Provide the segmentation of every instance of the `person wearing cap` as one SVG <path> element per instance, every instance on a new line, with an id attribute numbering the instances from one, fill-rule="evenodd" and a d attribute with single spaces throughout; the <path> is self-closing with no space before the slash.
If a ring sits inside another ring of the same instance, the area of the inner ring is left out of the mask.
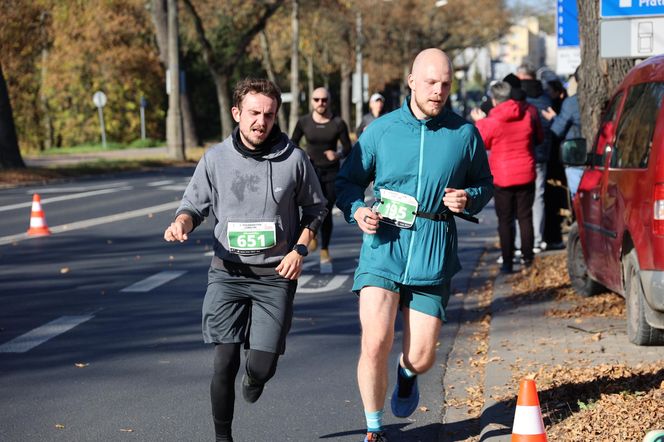
<path id="1" fill-rule="evenodd" d="M 356 135 L 358 139 L 361 134 L 367 126 L 377 118 L 383 114 L 384 104 L 384 96 L 379 93 L 375 93 L 371 95 L 369 102 L 369 106 L 370 112 L 366 113 L 362 118 L 360 125 L 356 128 Z"/>
<path id="2" fill-rule="evenodd" d="M 319 179 L 327 204 L 328 212 L 321 227 L 321 241 L 320 264 L 328 264 L 332 261 L 329 252 L 329 245 L 333 228 L 333 215 L 332 211 L 336 199 L 334 183 L 340 166 L 340 160 L 348 155 L 351 149 L 351 144 L 348 127 L 341 117 L 333 115 L 330 108 L 330 95 L 328 90 L 322 86 L 313 90 L 311 104 L 313 112 L 300 117 L 292 133 L 291 139 L 298 147 L 302 138 L 306 138 L 307 143 L 304 149 L 313 164 Z M 314 250 L 318 246 L 315 238 L 311 243 L 309 249 Z M 342 149 L 338 151 L 337 146 L 340 142 Z"/>

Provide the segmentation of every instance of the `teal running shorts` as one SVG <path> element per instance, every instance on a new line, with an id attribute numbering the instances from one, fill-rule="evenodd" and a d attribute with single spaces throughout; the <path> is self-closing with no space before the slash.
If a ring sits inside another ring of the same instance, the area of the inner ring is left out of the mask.
<path id="1" fill-rule="evenodd" d="M 446 320 L 445 310 L 450 296 L 450 286 L 449 281 L 440 285 L 428 286 L 417 286 L 401 284 L 381 276 L 367 273 L 362 273 L 355 276 L 354 284 L 352 289 L 358 296 L 361 289 L 368 286 L 381 288 L 400 294 L 400 305 L 425 314 L 440 318 L 444 323 Z"/>

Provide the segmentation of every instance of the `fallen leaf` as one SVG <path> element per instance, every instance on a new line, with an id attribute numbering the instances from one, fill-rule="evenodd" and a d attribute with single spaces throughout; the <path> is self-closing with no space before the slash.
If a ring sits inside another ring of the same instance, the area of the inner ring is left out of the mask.
<path id="1" fill-rule="evenodd" d="M 60 273 L 63 274 L 69 273 L 70 269 L 68 267 L 64 267 L 60 269 Z"/>
<path id="2" fill-rule="evenodd" d="M 58 429 L 64 429 L 65 427 L 65 425 L 61 424 L 55 424 L 55 428 Z"/>
<path id="3" fill-rule="evenodd" d="M 428 412 L 429 410 L 429 408 L 425 406 L 421 406 L 420 405 L 419 410 L 423 412 Z"/>
<path id="4" fill-rule="evenodd" d="M 135 430 L 128 428 L 121 428 L 120 431 L 123 432 L 132 432 Z"/>
<path id="5" fill-rule="evenodd" d="M 89 363 L 84 363 L 78 362 L 80 363 L 74 363 L 75 367 L 80 368 L 85 368 L 89 366 Z"/>

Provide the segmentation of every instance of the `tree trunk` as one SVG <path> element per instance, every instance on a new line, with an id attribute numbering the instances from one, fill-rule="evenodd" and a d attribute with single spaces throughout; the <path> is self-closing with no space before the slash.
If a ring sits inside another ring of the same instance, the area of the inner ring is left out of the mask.
<path id="1" fill-rule="evenodd" d="M 308 99 L 309 107 L 309 112 L 313 111 L 311 100 L 310 98 L 313 96 L 313 91 L 315 87 L 314 78 L 314 69 L 313 56 L 307 56 L 307 75 L 308 93 L 309 101 Z"/>
<path id="2" fill-rule="evenodd" d="M 291 56 L 291 88 L 292 100 L 290 109 L 288 133 L 292 133 L 299 117 L 299 97 L 300 93 L 299 84 L 299 6 L 299 0 L 292 0 L 292 13 L 291 17 L 292 33 Z"/>
<path id="3" fill-rule="evenodd" d="M 22 168 L 26 167 L 20 153 L 13 116 L 11 104 L 7 87 L 1 65 L 0 66 L 0 169 Z"/>
<path id="4" fill-rule="evenodd" d="M 39 100 L 42 117 L 42 126 L 44 133 L 40 143 L 41 150 L 50 149 L 54 143 L 54 129 L 47 97 L 45 93 L 45 84 L 47 73 L 47 69 L 48 49 L 44 47 L 42 51 L 40 86 Z"/>
<path id="5" fill-rule="evenodd" d="M 341 65 L 340 100 L 341 106 L 341 117 L 346 123 L 350 125 L 351 107 L 350 91 L 351 85 L 351 79 L 352 71 L 350 66 L 348 62 L 344 61 Z"/>
<path id="6" fill-rule="evenodd" d="M 168 43 L 169 65 L 170 90 L 169 99 L 169 106 L 167 114 L 167 143 L 169 156 L 174 159 L 179 160 L 185 160 L 185 151 L 183 139 L 182 122 L 182 116 L 180 108 L 180 85 L 179 62 L 179 44 L 178 19 L 177 0 L 168 0 Z"/>
<path id="7" fill-rule="evenodd" d="M 581 54 L 582 62 L 580 72 L 580 81 L 578 91 L 583 135 L 590 145 L 599 127 L 600 118 L 606 103 L 617 84 L 621 81 L 634 64 L 632 59 L 601 59 L 600 54 L 599 27 L 599 2 L 588 2 L 584 0 L 577 0 Z"/>
<path id="8" fill-rule="evenodd" d="M 168 33 L 167 10 L 166 0 L 152 0 L 150 9 L 152 21 L 155 28 L 155 33 L 161 64 L 167 69 L 169 65 L 168 60 Z M 181 96 L 181 109 L 183 125 L 185 146 L 190 147 L 198 146 L 199 140 L 195 126 L 193 113 L 191 108 L 188 87 Z"/>
<path id="9" fill-rule="evenodd" d="M 262 53 L 262 62 L 263 66 L 266 71 L 269 80 L 278 85 L 274 71 L 270 49 L 266 34 L 264 30 L 259 33 Z M 287 131 L 287 123 L 284 111 L 282 105 L 278 112 L 278 119 L 279 125 L 282 129 L 282 131 Z"/>
<path id="10" fill-rule="evenodd" d="M 229 77 L 226 75 L 213 72 L 212 73 L 217 93 L 217 97 L 220 107 L 220 118 L 222 126 L 222 140 L 228 137 L 232 133 L 233 125 L 233 121 L 231 118 L 230 110 L 232 106 L 229 90 Z"/>

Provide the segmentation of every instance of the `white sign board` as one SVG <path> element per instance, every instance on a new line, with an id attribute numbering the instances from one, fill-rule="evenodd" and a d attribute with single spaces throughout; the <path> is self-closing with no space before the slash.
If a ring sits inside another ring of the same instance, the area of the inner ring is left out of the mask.
<path id="1" fill-rule="evenodd" d="M 604 20 L 600 21 L 600 56 L 604 58 L 645 58 L 659 54 L 664 53 L 664 16 L 659 17 L 647 17 Z"/>
<path id="2" fill-rule="evenodd" d="M 581 55 L 579 46 L 568 46 L 566 47 L 558 47 L 557 52 L 556 73 L 562 75 L 569 75 L 574 73 L 576 69 L 581 63 Z"/>
<path id="3" fill-rule="evenodd" d="M 93 101 L 96 107 L 101 108 L 105 106 L 107 102 L 107 98 L 103 91 L 97 91 L 93 96 Z"/>

